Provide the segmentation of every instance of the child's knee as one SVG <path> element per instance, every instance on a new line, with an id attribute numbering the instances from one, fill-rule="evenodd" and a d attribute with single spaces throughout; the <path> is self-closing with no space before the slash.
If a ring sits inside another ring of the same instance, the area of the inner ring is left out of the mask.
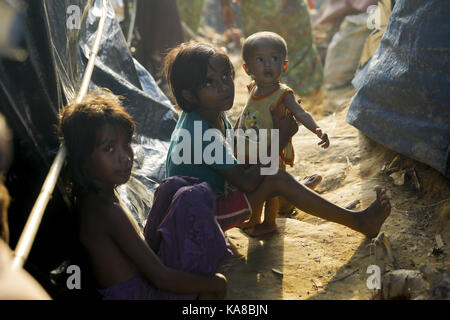
<path id="1" fill-rule="evenodd" d="M 276 173 L 273 175 L 267 176 L 265 179 L 266 184 L 272 189 L 276 192 L 274 193 L 277 194 L 277 193 L 288 180 L 288 173 L 282 170 L 278 169 Z"/>

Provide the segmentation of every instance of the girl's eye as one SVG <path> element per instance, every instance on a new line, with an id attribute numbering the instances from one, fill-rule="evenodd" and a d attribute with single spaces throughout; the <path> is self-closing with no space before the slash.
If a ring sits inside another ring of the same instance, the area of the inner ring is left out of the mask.
<path id="1" fill-rule="evenodd" d="M 274 62 L 278 61 L 278 57 L 276 56 L 272 56 L 272 61 L 276 61 Z"/>
<path id="2" fill-rule="evenodd" d="M 232 75 L 228 72 L 225 72 L 222 77 L 223 80 L 228 80 L 231 76 Z"/>
<path id="3" fill-rule="evenodd" d="M 205 87 L 209 87 L 213 86 L 213 81 L 208 79 L 205 81 L 204 87 L 205 85 Z"/>
<path id="4" fill-rule="evenodd" d="M 261 62 L 264 60 L 262 58 L 258 57 L 256 59 L 257 62 Z"/>
<path id="5" fill-rule="evenodd" d="M 114 151 L 114 146 L 112 145 L 107 145 L 104 149 L 104 151 L 109 153 Z"/>

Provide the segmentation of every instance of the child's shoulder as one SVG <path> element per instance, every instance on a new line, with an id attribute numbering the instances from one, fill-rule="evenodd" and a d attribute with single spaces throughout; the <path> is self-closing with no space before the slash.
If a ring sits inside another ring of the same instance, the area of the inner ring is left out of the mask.
<path id="1" fill-rule="evenodd" d="M 279 91 L 283 98 L 286 103 L 286 101 L 287 99 L 292 100 L 296 99 L 296 94 L 292 88 L 287 85 L 283 83 L 280 83 Z"/>
<path id="2" fill-rule="evenodd" d="M 195 124 L 195 122 L 199 121 L 202 122 L 206 122 L 198 113 L 194 111 L 188 112 L 183 111 L 181 114 L 177 124 L 177 128 L 180 129 L 180 128 L 187 129 L 193 129 Z"/>
<path id="3" fill-rule="evenodd" d="M 87 218 L 86 220 L 90 221 L 94 221 L 98 220 L 105 221 L 109 219 L 119 212 L 119 213 L 124 211 L 119 202 L 107 197 L 93 193 L 84 196 L 81 200 L 79 205 L 79 209 L 80 213 L 83 217 Z"/>
<path id="4" fill-rule="evenodd" d="M 88 243 L 94 239 L 104 239 L 105 235 L 110 234 L 111 230 L 116 228 L 119 225 L 123 224 L 123 219 L 126 214 L 119 202 L 94 194 L 84 196 L 78 207 L 78 218 L 80 230 L 80 237 L 83 243 Z"/>
<path id="5" fill-rule="evenodd" d="M 280 83 L 280 90 L 284 91 L 293 92 L 291 93 L 295 95 L 295 93 L 292 88 L 288 86 L 288 85 L 284 83 Z"/>

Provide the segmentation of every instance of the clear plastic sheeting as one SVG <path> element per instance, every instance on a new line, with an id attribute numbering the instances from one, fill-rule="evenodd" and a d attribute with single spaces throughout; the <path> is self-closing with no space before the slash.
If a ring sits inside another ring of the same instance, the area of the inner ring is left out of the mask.
<path id="1" fill-rule="evenodd" d="M 400 153 L 430 165 L 447 177 L 450 177 L 449 159 L 450 145 L 450 60 L 450 1 L 436 0 L 423 1 L 419 0 L 399 0 L 395 3 L 389 23 L 377 50 L 364 68 L 358 71 L 352 82 L 357 91 L 351 103 L 346 120 L 372 139 Z"/>
<path id="2" fill-rule="evenodd" d="M 108 11 L 108 16 L 93 74 L 91 79 L 90 90 L 99 87 L 105 87 L 125 98 L 123 104 L 136 122 L 137 128 L 134 149 L 140 160 L 135 161 L 133 177 L 126 187 L 120 189 L 120 195 L 140 224 L 144 222 L 146 214 L 151 204 L 152 192 L 164 176 L 164 161 L 171 133 L 176 123 L 176 115 L 169 100 L 159 88 L 153 78 L 131 55 L 120 26 L 115 17 L 113 6 L 109 4 Z M 67 59 L 59 59 L 58 49 L 55 54 L 61 63 L 61 67 L 57 69 L 62 79 L 74 77 L 80 79 L 85 68 L 95 36 L 99 19 L 97 4 L 95 0 L 91 9 L 86 12 L 86 19 L 81 24 L 81 29 L 75 33 L 75 37 L 72 47 L 70 41 L 66 54 L 75 54 L 73 63 L 67 63 Z M 70 5 L 66 1 L 54 0 L 47 0 L 46 5 L 49 16 L 56 15 L 64 9 L 64 5 Z M 63 33 L 58 31 L 60 21 L 56 19 L 49 19 L 51 34 L 57 43 L 64 44 Z M 62 80 L 64 91 L 70 98 L 73 89 L 79 84 L 79 80 L 66 82 Z M 66 39 L 70 40 L 74 30 L 66 30 L 69 35 Z"/>
<path id="3" fill-rule="evenodd" d="M 23 62 L 0 59 L 0 109 L 13 131 L 15 148 L 14 161 L 8 175 L 6 184 L 13 198 L 21 201 L 13 201 L 10 208 L 11 246 L 14 247 L 59 146 L 55 128 L 59 110 L 69 101 L 73 99 L 78 91 L 96 33 L 99 21 L 100 2 L 91 0 L 26 0 L 28 6 L 24 23 L 24 38 L 20 46 L 28 52 L 28 59 Z M 119 189 L 120 195 L 142 227 L 153 199 L 153 192 L 164 176 L 166 154 L 171 134 L 176 125 L 177 115 L 169 100 L 158 87 L 153 78 L 131 55 L 124 36 L 115 15 L 112 5 L 108 2 L 108 14 L 89 89 L 104 87 L 124 97 L 123 104 L 136 122 L 137 130 L 133 147 L 136 154 L 132 180 Z M 64 188 L 60 183 L 48 206 L 28 261 L 43 271 L 51 270 L 70 254 L 75 221 L 62 197 Z"/>

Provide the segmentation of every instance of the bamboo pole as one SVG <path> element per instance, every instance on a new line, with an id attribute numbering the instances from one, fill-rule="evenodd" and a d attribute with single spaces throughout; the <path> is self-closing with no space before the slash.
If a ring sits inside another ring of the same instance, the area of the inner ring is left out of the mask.
<path id="1" fill-rule="evenodd" d="M 32 209 L 23 231 L 16 247 L 13 262 L 13 268 L 21 268 L 27 259 L 35 238 L 45 210 L 56 184 L 66 156 L 66 148 L 61 145 L 42 187 L 39 195 Z M 90 53 L 89 59 L 76 100 L 76 102 L 80 102 L 87 92 L 92 74 L 96 58 L 101 41 L 102 36 L 107 14 L 107 0 L 101 0 L 102 4 L 102 13 L 97 30 L 96 37 Z"/>
<path id="2" fill-rule="evenodd" d="M 134 29 L 137 12 L 137 0 L 133 0 L 133 9 L 130 21 L 130 23 L 127 38 L 127 44 L 130 49 L 132 39 L 133 31 Z"/>

